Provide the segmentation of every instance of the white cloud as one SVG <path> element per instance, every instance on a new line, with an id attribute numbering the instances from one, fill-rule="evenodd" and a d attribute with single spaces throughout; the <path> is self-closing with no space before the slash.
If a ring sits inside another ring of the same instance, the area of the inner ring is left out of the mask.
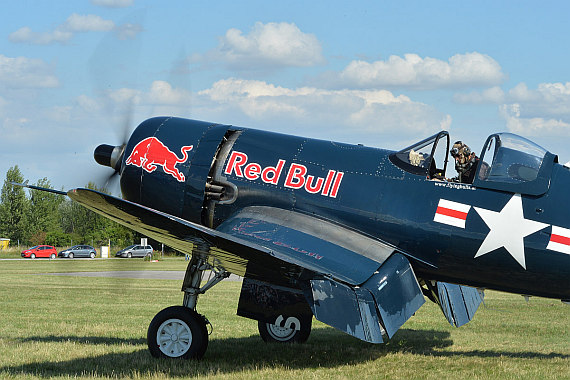
<path id="1" fill-rule="evenodd" d="M 453 98 L 454 101 L 461 104 L 499 104 L 505 102 L 505 93 L 500 87 L 496 86 L 484 90 L 480 92 L 479 91 L 475 91 L 468 93 L 459 93 L 454 95 Z"/>
<path id="2" fill-rule="evenodd" d="M 142 26 L 138 24 L 134 23 L 126 23 L 117 26 L 113 29 L 116 35 L 120 40 L 125 40 L 134 39 L 138 34 L 144 30 Z"/>
<path id="3" fill-rule="evenodd" d="M 54 43 L 64 43 L 70 40 L 73 36 L 72 32 L 60 30 L 56 30 L 49 32 L 40 33 L 34 32 L 28 27 L 23 27 L 9 35 L 9 41 L 17 43 L 29 43 L 37 45 L 46 45 Z"/>
<path id="4" fill-rule="evenodd" d="M 7 102 L 4 98 L 0 96 L 0 116 L 1 116 L 3 111 L 7 104 Z"/>
<path id="5" fill-rule="evenodd" d="M 174 87 L 168 82 L 156 81 L 145 91 L 124 88 L 107 92 L 104 99 L 97 100 L 86 97 L 77 97 L 77 101 L 86 112 L 97 112 L 100 108 L 118 112 L 130 102 L 139 110 L 146 109 L 146 117 L 165 114 L 236 124 L 247 126 L 261 125 L 263 129 L 295 134 L 351 142 L 369 141 L 370 136 L 382 136 L 393 135 L 396 130 L 398 138 L 423 137 L 451 126 L 451 117 L 426 104 L 414 101 L 403 95 L 396 95 L 386 90 L 325 90 L 312 87 L 288 88 L 261 81 L 231 78 L 215 82 L 210 88 L 193 94 L 184 89 Z M 383 141 L 375 140 L 378 145 Z"/>
<path id="6" fill-rule="evenodd" d="M 209 89 L 199 92 L 200 112 L 214 115 L 218 114 L 241 113 L 251 120 L 264 122 L 271 128 L 275 126 L 302 129 L 310 126 L 312 131 L 330 132 L 334 129 L 337 135 L 348 135 L 361 134 L 360 139 L 367 133 L 391 133 L 395 130 L 402 135 L 417 133 L 423 135 L 432 131 L 449 128 L 451 121 L 450 117 L 423 103 L 415 102 L 403 95 L 396 96 L 388 90 L 326 90 L 309 87 L 290 89 L 259 81 L 236 79 L 219 80 Z"/>
<path id="7" fill-rule="evenodd" d="M 306 67 L 318 65 L 324 63 L 321 44 L 313 34 L 303 33 L 294 23 L 265 23 L 257 22 L 249 33 L 245 35 L 242 31 L 234 28 L 228 30 L 224 36 L 220 38 L 219 47 L 203 56 L 195 54 L 189 59 L 194 62 L 200 62 L 209 64 L 213 61 L 220 61 L 233 69 L 240 70 L 271 69 L 277 67 Z"/>
<path id="8" fill-rule="evenodd" d="M 132 24 L 116 25 L 112 20 L 106 20 L 99 16 L 95 15 L 81 15 L 74 13 L 68 17 L 66 21 L 55 28 L 54 30 L 45 32 L 34 32 L 28 27 L 23 27 L 12 33 L 9 36 L 10 41 L 17 43 L 25 43 L 37 45 L 47 45 L 55 43 L 67 43 L 78 33 L 115 31 L 120 39 L 132 38 L 143 29 L 136 24 Z"/>
<path id="9" fill-rule="evenodd" d="M 502 117 L 506 120 L 508 130 L 515 133 L 527 136 L 566 136 L 570 135 L 570 122 L 559 119 L 536 117 L 521 117 L 521 105 L 516 103 L 501 105 L 499 109 Z"/>
<path id="10" fill-rule="evenodd" d="M 540 83 L 536 89 L 529 89 L 525 83 L 520 83 L 508 92 L 508 97 L 505 104 L 502 104 L 499 108 L 501 116 L 506 120 L 508 129 L 516 133 L 532 136 L 570 136 L 570 82 L 566 83 Z"/>
<path id="11" fill-rule="evenodd" d="M 73 106 L 56 106 L 46 111 L 46 116 L 48 119 L 57 123 L 69 123 L 72 118 Z"/>
<path id="12" fill-rule="evenodd" d="M 134 0 L 91 0 L 91 3 L 98 6 L 113 8 L 122 8 L 131 6 L 134 4 Z"/>
<path id="13" fill-rule="evenodd" d="M 427 57 L 423 58 L 416 54 L 407 54 L 402 57 L 392 55 L 386 60 L 372 62 L 360 61 L 352 61 L 342 72 L 330 72 L 320 76 L 320 81 L 336 88 L 368 88 L 391 87 L 407 87 L 417 89 L 457 88 L 463 87 L 496 85 L 502 82 L 505 76 L 502 72 L 500 65 L 490 56 L 476 52 L 454 55 L 446 62 L 438 59 Z"/>
<path id="14" fill-rule="evenodd" d="M 81 95 L 76 98 L 76 103 L 80 108 L 80 110 L 89 113 L 96 113 L 101 112 L 102 108 L 102 104 L 95 99 L 94 99 L 86 95 Z"/>
<path id="15" fill-rule="evenodd" d="M 98 32 L 103 31 L 108 31 L 112 30 L 115 26 L 114 22 L 110 20 L 106 20 L 96 15 L 84 15 L 72 14 L 60 28 L 73 33 L 78 32 L 87 32 L 94 31 Z"/>
<path id="16" fill-rule="evenodd" d="M 20 89 L 25 88 L 51 88 L 59 86 L 58 78 L 54 75 L 52 66 L 39 59 L 34 59 L 23 57 L 18 57 L 14 58 L 5 56 L 0 54 L 0 88 Z"/>
<path id="17" fill-rule="evenodd" d="M 565 83 L 540 83 L 536 89 L 529 89 L 525 83 L 520 83 L 506 92 L 496 86 L 480 92 L 474 92 L 454 95 L 454 101 L 464 104 L 496 104 L 499 108 L 499 114 L 506 122 L 507 128 L 512 132 L 527 136 L 540 136 L 549 137 L 570 135 L 570 82 Z"/>
<path id="18" fill-rule="evenodd" d="M 145 98 L 145 101 L 153 105 L 170 105 L 177 106 L 175 105 L 185 106 L 190 104 L 192 96 L 188 91 L 174 88 L 167 82 L 163 81 L 154 81 L 151 85 L 150 91 Z"/>
<path id="19" fill-rule="evenodd" d="M 141 118 L 148 117 L 150 112 L 152 114 L 188 116 L 188 111 L 193 101 L 192 93 L 184 89 L 172 87 L 168 82 L 162 81 L 154 81 L 146 91 L 129 88 L 123 88 L 108 90 L 96 97 L 81 95 L 75 98 L 75 104 L 77 113 L 82 114 L 87 114 L 91 117 L 100 117 L 102 113 L 108 119 L 117 117 L 120 118 L 129 115 L 134 115 L 138 112 L 142 114 Z"/>
<path id="20" fill-rule="evenodd" d="M 520 103 L 523 107 L 523 114 L 542 117 L 549 116 L 556 116 L 561 117 L 570 121 L 570 82 L 564 83 L 543 83 L 539 84 L 536 90 L 529 90 L 525 84 L 521 83 L 509 91 L 509 102 Z"/>

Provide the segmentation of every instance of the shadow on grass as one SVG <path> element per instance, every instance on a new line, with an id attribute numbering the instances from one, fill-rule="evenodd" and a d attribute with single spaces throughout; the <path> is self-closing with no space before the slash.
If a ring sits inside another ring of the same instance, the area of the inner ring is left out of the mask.
<path id="1" fill-rule="evenodd" d="M 392 340 L 382 345 L 369 344 L 338 332 L 332 328 L 314 329 L 308 342 L 300 345 L 263 344 L 258 335 L 243 338 L 211 339 L 206 356 L 201 361 L 183 360 L 153 359 L 146 348 L 146 339 L 127 339 L 96 337 L 58 337 L 52 336 L 21 339 L 21 342 L 75 342 L 86 345 L 103 345 L 116 346 L 108 351 L 127 348 L 125 353 L 112 353 L 96 356 L 54 361 L 38 361 L 27 364 L 11 366 L 0 366 L 0 375 L 28 375 L 42 377 L 66 376 L 71 377 L 84 375 L 105 377 L 162 376 L 190 377 L 278 368 L 297 369 L 332 368 L 372 361 L 393 353 L 442 357 L 476 357 L 487 358 L 500 357 L 546 359 L 558 358 L 569 359 L 570 355 L 551 353 L 491 351 L 474 350 L 470 351 L 440 351 L 453 344 L 449 332 L 442 331 L 401 329 Z M 80 352 L 89 352 L 89 348 L 85 348 Z"/>
<path id="2" fill-rule="evenodd" d="M 70 342 L 88 345 L 139 345 L 146 344 L 146 338 L 128 339 L 109 337 L 103 337 L 91 336 L 87 337 L 69 336 L 56 336 L 50 335 L 48 336 L 38 336 L 19 338 L 17 340 L 22 343 L 31 342 L 53 343 Z"/>

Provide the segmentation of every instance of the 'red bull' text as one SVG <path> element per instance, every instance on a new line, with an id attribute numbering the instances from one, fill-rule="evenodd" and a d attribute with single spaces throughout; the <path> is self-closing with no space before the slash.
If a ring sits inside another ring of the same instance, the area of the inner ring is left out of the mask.
<path id="1" fill-rule="evenodd" d="M 283 187 L 294 189 L 303 189 L 309 193 L 336 198 L 341 185 L 344 173 L 330 169 L 325 177 L 319 177 L 309 174 L 306 166 L 298 163 L 291 163 L 286 173 Z M 263 182 L 269 184 L 278 185 L 286 164 L 285 160 L 279 159 L 275 166 L 262 167 L 259 163 L 249 162 L 247 154 L 237 151 L 233 151 L 228 160 L 224 173 L 227 175 L 233 175 L 253 181 L 261 180 Z"/>

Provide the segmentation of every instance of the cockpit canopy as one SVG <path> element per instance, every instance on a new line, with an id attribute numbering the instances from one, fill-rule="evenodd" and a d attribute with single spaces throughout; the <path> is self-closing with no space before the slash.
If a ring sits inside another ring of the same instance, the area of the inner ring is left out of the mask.
<path id="1" fill-rule="evenodd" d="M 539 195 L 545 193 L 549 187 L 553 164 L 557 161 L 557 157 L 538 145 L 520 136 L 509 133 L 498 133 L 490 136 L 487 140 L 481 153 L 478 171 L 473 184 L 479 187 L 532 195 Z"/>
<path id="2" fill-rule="evenodd" d="M 443 131 L 390 155 L 390 160 L 396 165 L 406 171 L 415 174 L 424 176 L 430 179 L 445 175 L 448 160 L 447 155 L 449 148 L 449 135 L 447 131 Z"/>
<path id="3" fill-rule="evenodd" d="M 545 193 L 549 187 L 553 164 L 557 161 L 557 157 L 536 144 L 522 137 L 509 133 L 499 133 L 491 135 L 487 140 L 480 156 L 475 178 L 472 186 L 531 195 L 539 195 Z M 424 176 L 428 179 L 445 180 L 450 142 L 448 132 L 443 131 L 391 155 L 389 160 L 402 169 L 413 174 Z"/>

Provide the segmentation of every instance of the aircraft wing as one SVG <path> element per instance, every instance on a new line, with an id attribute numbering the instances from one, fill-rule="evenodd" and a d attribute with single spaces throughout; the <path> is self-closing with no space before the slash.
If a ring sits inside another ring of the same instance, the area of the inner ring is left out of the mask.
<path id="1" fill-rule="evenodd" d="M 304 269 L 295 264 L 295 260 L 283 261 L 281 255 L 266 248 L 232 236 L 138 204 L 89 189 L 74 189 L 66 193 L 70 198 L 91 210 L 149 237 L 161 242 L 183 253 L 191 255 L 197 253 L 210 257 L 212 262 L 232 273 L 243 276 L 247 273 L 256 278 L 256 271 L 251 272 L 250 261 L 254 262 L 256 267 L 264 267 L 263 279 L 267 276 L 278 276 L 284 273 L 298 274 Z"/>
<path id="2" fill-rule="evenodd" d="M 306 300 L 317 319 L 365 341 L 380 343 L 383 335 L 392 336 L 397 330 L 424 302 L 420 287 L 408 259 L 397 251 L 395 247 L 339 225 L 292 211 L 259 206 L 244 208 L 221 224 L 217 229 L 211 229 L 141 205 L 88 189 L 76 189 L 68 192 L 69 197 L 88 208 L 104 216 L 180 251 L 189 254 L 200 253 L 208 256 L 208 261 L 232 273 L 278 285 L 291 286 L 292 280 L 301 283 Z"/>
<path id="3" fill-rule="evenodd" d="M 128 201 L 89 189 L 76 189 L 68 192 L 69 197 L 88 208 L 104 216 L 150 237 L 186 254 L 191 254 L 199 250 L 204 254 L 215 258 L 227 271 L 243 276 L 247 274 L 272 279 L 268 271 L 275 272 L 283 271 L 299 273 L 303 270 L 333 278 L 352 285 L 360 285 L 370 278 L 381 265 L 397 248 L 339 225 L 298 213 L 270 207 L 248 207 L 238 212 L 215 229 L 210 228 Z"/>

